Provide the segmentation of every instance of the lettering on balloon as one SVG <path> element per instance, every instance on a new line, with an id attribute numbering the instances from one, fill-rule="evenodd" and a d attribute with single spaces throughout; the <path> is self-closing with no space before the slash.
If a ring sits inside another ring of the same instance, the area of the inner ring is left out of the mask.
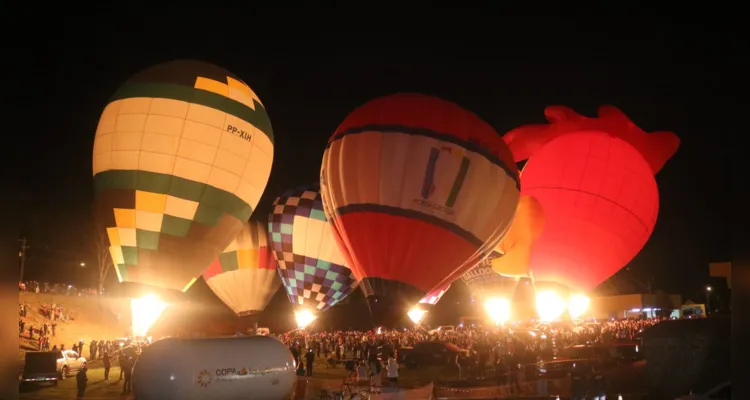
<path id="1" fill-rule="evenodd" d="M 466 178 L 470 164 L 470 159 L 463 154 L 462 150 L 450 147 L 431 147 L 421 189 L 421 198 L 414 199 L 414 204 L 432 213 L 441 214 L 452 217 L 455 213 L 453 209 Z M 430 199 L 434 193 L 436 187 L 435 176 L 438 162 L 442 153 L 447 153 L 449 157 L 460 158 L 459 167 L 452 184 L 446 200 L 443 205 Z"/>
<path id="2" fill-rule="evenodd" d="M 228 132 L 233 135 L 237 136 L 249 142 L 251 141 L 252 137 L 252 135 L 248 132 L 232 125 L 228 124 L 226 130 Z"/>

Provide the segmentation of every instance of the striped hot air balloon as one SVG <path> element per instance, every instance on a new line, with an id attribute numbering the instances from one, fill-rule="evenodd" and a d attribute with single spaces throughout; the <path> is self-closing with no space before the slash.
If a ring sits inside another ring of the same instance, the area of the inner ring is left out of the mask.
<path id="1" fill-rule="evenodd" d="M 357 283 L 342 254 L 334 238 L 326 219 L 318 187 L 312 186 L 306 188 L 290 190 L 276 199 L 269 217 L 269 234 L 274 256 L 278 265 L 278 272 L 291 302 L 301 307 L 323 312 L 340 301 L 353 291 Z"/>
<path id="2" fill-rule="evenodd" d="M 443 295 L 447 292 L 451 285 L 449 285 L 442 287 L 436 289 L 429 293 L 423 298 L 419 302 L 419 304 L 435 305 L 439 302 Z"/>
<path id="3" fill-rule="evenodd" d="M 155 66 L 139 73 L 119 88 L 103 111 L 97 128 L 93 151 L 96 215 L 99 224 L 109 238 L 110 252 L 120 282 L 135 282 L 168 289 L 186 290 L 214 259 L 236 236 L 256 206 L 267 183 L 273 159 L 273 139 L 270 121 L 264 107 L 251 89 L 236 76 L 214 65 L 196 61 L 174 61 Z"/>
<path id="4" fill-rule="evenodd" d="M 203 274 L 204 279 L 215 294 L 239 316 L 247 316 L 259 314 L 266 306 L 280 285 L 275 262 L 267 243 L 267 234 L 265 223 L 250 221 L 243 228 L 239 234 L 208 268 Z"/>

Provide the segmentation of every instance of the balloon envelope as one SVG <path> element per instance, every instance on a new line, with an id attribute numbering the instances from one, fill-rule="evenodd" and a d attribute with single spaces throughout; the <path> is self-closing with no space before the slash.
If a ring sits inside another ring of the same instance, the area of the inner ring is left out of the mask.
<path id="1" fill-rule="evenodd" d="M 440 287 L 432 291 L 422 298 L 419 302 L 421 304 L 436 305 L 440 300 L 443 296 L 450 288 L 450 283 L 449 285 Z"/>
<path id="2" fill-rule="evenodd" d="M 343 300 L 356 286 L 357 282 L 351 270 L 347 268 L 345 259 L 339 249 L 325 215 L 318 187 L 313 187 L 291 190 L 276 199 L 269 217 L 269 236 L 278 268 L 278 272 L 291 302 L 300 306 L 323 311 Z"/>
<path id="3" fill-rule="evenodd" d="M 539 144 L 530 155 L 522 173 L 522 195 L 530 195 L 537 199 L 543 208 L 546 221 L 544 230 L 531 251 L 530 266 L 535 280 L 556 282 L 576 290 L 590 290 L 611 276 L 628 263 L 641 249 L 653 231 L 658 212 L 659 198 L 654 174 L 676 150 L 679 140 L 669 132 L 646 134 L 614 107 L 603 107 L 598 118 L 585 118 L 564 107 L 549 107 L 547 111 L 551 124 L 522 127 L 509 133 L 511 147 L 530 149 L 534 146 L 522 146 L 526 136 L 529 142 Z"/>
<path id="4" fill-rule="evenodd" d="M 516 280 L 512 278 L 501 275 L 494 271 L 492 267 L 493 262 L 503 257 L 501 253 L 495 252 L 462 275 L 461 279 L 468 287 L 472 296 L 478 301 L 483 302 L 490 298 L 497 297 L 501 297 L 512 300 L 516 285 Z"/>
<path id="5" fill-rule="evenodd" d="M 495 258 L 491 262 L 493 270 L 502 275 L 512 277 L 530 277 L 530 258 L 534 242 L 540 237 L 544 228 L 544 215 L 541 205 L 532 195 L 522 195 L 517 206 L 516 214 L 510 228 L 499 244 L 496 250 L 504 256 Z"/>
<path id="6" fill-rule="evenodd" d="M 511 222 L 519 194 L 517 171 L 510 152 L 492 127 L 473 114 L 450 102 L 433 97 L 417 94 L 398 94 L 375 99 L 355 110 L 343 121 L 329 141 L 321 167 L 321 187 L 325 208 L 343 250 L 372 307 L 385 301 L 413 304 L 432 290 L 453 281 L 493 250 Z M 402 305 L 391 304 L 391 309 L 400 311 Z"/>
<path id="7" fill-rule="evenodd" d="M 203 274 L 204 279 L 214 293 L 239 316 L 255 315 L 263 310 L 279 287 L 280 283 L 276 269 L 276 264 L 270 249 L 267 244 L 267 231 L 264 223 L 249 221 L 243 228 L 234 240 L 230 244 L 207 269 Z"/>
<path id="8" fill-rule="evenodd" d="M 234 75 L 214 65 L 195 61 L 176 61 L 158 65 L 140 72 L 117 90 L 100 117 L 93 148 L 93 168 L 97 222 L 109 237 L 110 252 L 120 282 L 135 282 L 169 289 L 186 290 L 212 261 L 235 237 L 256 206 L 269 178 L 273 156 L 273 137 L 268 115 L 251 89 Z"/>

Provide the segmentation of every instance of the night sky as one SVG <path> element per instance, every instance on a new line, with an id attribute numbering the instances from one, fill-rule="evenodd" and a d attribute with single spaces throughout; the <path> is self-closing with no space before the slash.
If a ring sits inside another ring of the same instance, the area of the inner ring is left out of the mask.
<path id="1" fill-rule="evenodd" d="M 492 17 L 455 22 L 432 20 L 404 27 L 408 19 L 374 24 L 304 19 L 304 15 L 247 17 L 247 23 L 232 22 L 227 11 L 209 24 L 196 17 L 166 22 L 160 16 L 122 20 L 92 17 L 65 19 L 47 27 L 49 40 L 25 48 L 25 73 L 10 84 L 25 88 L 28 100 L 17 116 L 21 134 L 4 136 L 12 154 L 4 160 L 14 167 L 6 186 L 15 219 L 32 247 L 27 262 L 27 278 L 85 284 L 88 269 L 78 267 L 81 261 L 93 265 L 90 229 L 93 193 L 90 155 L 98 117 L 117 86 L 141 69 L 160 62 L 184 58 L 205 60 L 230 70 L 250 85 L 267 108 L 275 132 L 275 160 L 270 180 L 257 212 L 265 217 L 273 200 L 283 189 L 317 180 L 325 142 L 349 111 L 376 96 L 412 90 L 449 99 L 474 112 L 494 126 L 500 134 L 522 124 L 545 122 L 542 111 L 547 104 L 563 104 L 592 117 L 600 104 L 614 104 L 646 131 L 671 130 L 681 138 L 681 148 L 657 176 L 661 199 L 659 219 L 649 243 L 621 275 L 629 274 L 641 281 L 654 279 L 654 288 L 696 297 L 705 284 L 719 284 L 708 279 L 708 262 L 729 260 L 728 210 L 722 203 L 728 192 L 728 146 L 710 116 L 719 112 L 723 102 L 718 90 L 724 83 L 717 60 L 730 45 L 719 33 L 708 34 L 705 27 L 661 21 L 583 18 L 575 20 Z"/>

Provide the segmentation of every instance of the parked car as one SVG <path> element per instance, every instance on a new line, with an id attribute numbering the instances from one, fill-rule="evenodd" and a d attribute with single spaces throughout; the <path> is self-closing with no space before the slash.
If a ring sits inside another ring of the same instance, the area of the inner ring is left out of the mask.
<path id="1" fill-rule="evenodd" d="M 430 334 L 435 334 L 439 332 L 452 332 L 456 329 L 455 326 L 451 325 L 445 325 L 437 327 L 437 328 L 430 331 Z"/>
<path id="2" fill-rule="evenodd" d="M 637 343 L 625 342 L 613 342 L 613 343 L 601 345 L 578 345 L 565 348 L 560 351 L 558 355 L 542 362 L 538 364 L 538 376 L 549 379 L 565 378 L 571 372 L 573 368 L 581 368 L 585 370 L 590 370 L 595 363 L 604 369 L 615 367 L 622 364 L 628 364 L 637 361 L 642 360 L 643 356 Z"/>
<path id="3" fill-rule="evenodd" d="M 78 372 L 83 365 L 88 361 L 76 352 L 72 350 L 57 351 L 57 370 L 61 379 L 65 379 L 73 374 Z"/>

